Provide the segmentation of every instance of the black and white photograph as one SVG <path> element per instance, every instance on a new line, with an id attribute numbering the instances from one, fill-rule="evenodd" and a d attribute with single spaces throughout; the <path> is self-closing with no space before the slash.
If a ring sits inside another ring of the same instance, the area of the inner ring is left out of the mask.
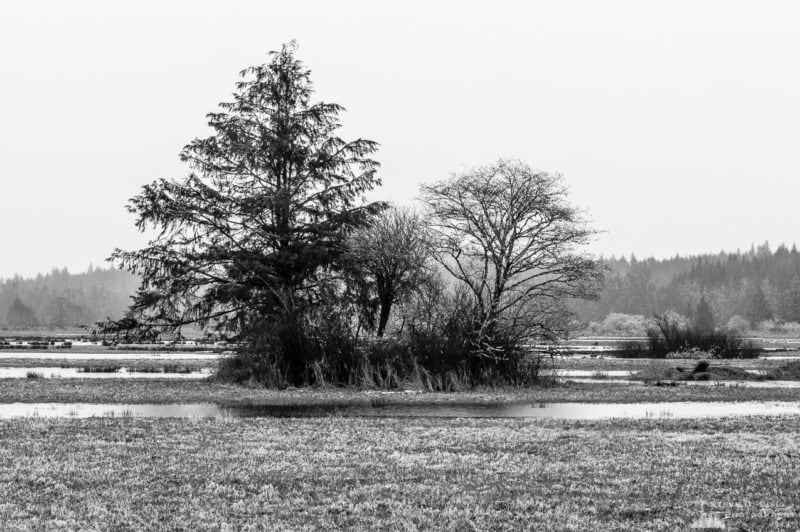
<path id="1" fill-rule="evenodd" d="M 372 1 L 142 0 L 135 2 L 33 0 L 0 5 L 0 531 L 271 531 L 275 530 L 504 531 L 800 531 L 800 14 L 800 2 L 789 0 L 448 0 Z"/>

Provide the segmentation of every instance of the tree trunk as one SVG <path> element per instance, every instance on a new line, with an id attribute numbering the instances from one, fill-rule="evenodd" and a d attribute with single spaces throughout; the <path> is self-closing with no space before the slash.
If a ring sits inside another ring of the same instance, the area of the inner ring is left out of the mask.
<path id="1" fill-rule="evenodd" d="M 378 326 L 377 333 L 377 338 L 382 338 L 384 334 L 385 330 L 390 314 L 392 303 L 391 299 L 385 299 L 381 298 L 380 310 Z"/>

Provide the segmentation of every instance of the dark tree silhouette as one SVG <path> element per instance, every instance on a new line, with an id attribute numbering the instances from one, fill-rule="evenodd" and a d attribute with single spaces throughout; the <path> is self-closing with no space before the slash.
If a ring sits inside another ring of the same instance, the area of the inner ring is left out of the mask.
<path id="1" fill-rule="evenodd" d="M 429 260 L 430 240 L 426 224 L 419 214 L 407 209 L 393 207 L 373 218 L 366 227 L 354 231 L 348 238 L 347 261 L 350 287 L 360 308 L 364 324 L 370 329 L 376 329 L 376 334 L 379 338 L 383 336 L 394 304 L 399 302 L 429 280 L 431 272 L 427 265 Z M 374 319 L 377 312 L 377 324 Z"/>
<path id="2" fill-rule="evenodd" d="M 192 140 L 179 155 L 194 171 L 182 180 L 157 179 L 129 202 L 129 210 L 136 215 L 140 231 L 152 225 L 159 233 L 143 250 L 114 252 L 111 260 L 142 277 L 142 283 L 126 318 L 170 332 L 192 322 L 242 340 L 268 337 L 270 342 L 302 342 L 295 337 L 309 310 L 319 303 L 328 280 L 326 276 L 342 251 L 345 232 L 382 208 L 380 203 L 362 204 L 360 197 L 379 183 L 376 173 L 378 163 L 370 158 L 378 144 L 364 139 L 346 141 L 336 136 L 342 106 L 329 103 L 313 103 L 309 71 L 295 56 L 294 42 L 270 54 L 270 62 L 244 70 L 232 102 L 220 103 L 221 111 L 207 115 L 213 136 Z M 287 344 L 280 352 L 289 380 L 298 380 L 305 363 L 303 351 Z M 291 333 L 276 340 L 272 330 L 279 322 Z"/>

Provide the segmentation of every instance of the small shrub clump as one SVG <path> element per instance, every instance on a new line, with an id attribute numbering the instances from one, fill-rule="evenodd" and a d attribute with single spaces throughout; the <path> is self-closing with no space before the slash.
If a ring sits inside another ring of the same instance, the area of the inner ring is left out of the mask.
<path id="1" fill-rule="evenodd" d="M 282 322 L 261 323 L 259 334 L 249 334 L 253 341 L 222 361 L 216 379 L 276 388 L 295 386 L 353 386 L 369 389 L 415 389 L 429 391 L 459 391 L 481 386 L 523 386 L 540 382 L 549 374 L 545 358 L 531 354 L 522 345 L 522 341 L 510 335 L 496 334 L 491 345 L 477 347 L 474 336 L 474 317 L 467 301 L 458 297 L 442 297 L 427 315 L 406 322 L 401 330 L 381 338 L 357 336 L 341 313 L 333 309 L 315 313 L 301 323 Z"/>
<path id="2" fill-rule="evenodd" d="M 657 358 L 725 359 L 738 358 L 755 358 L 763 351 L 753 343 L 732 330 L 707 328 L 683 324 L 669 314 L 657 315 L 654 320 L 657 326 L 648 330 L 647 351 L 650 357 Z"/>
<path id="3" fill-rule="evenodd" d="M 716 359 L 723 358 L 718 355 L 717 350 L 713 347 L 707 351 L 701 349 L 697 347 L 692 347 L 688 349 L 680 351 L 674 351 L 667 353 L 665 358 L 670 359 L 680 359 L 701 360 Z"/>

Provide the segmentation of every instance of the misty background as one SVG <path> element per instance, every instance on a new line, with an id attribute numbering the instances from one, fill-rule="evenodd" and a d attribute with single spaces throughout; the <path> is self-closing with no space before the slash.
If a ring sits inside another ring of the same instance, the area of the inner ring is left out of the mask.
<path id="1" fill-rule="evenodd" d="M 687 311 L 705 295 L 726 312 L 717 319 L 746 314 L 759 286 L 771 309 L 758 319 L 789 318 L 786 294 L 800 265 L 792 248 L 799 222 L 800 67 L 794 57 L 800 46 L 800 5 L 790 2 L 492 2 L 408 2 L 390 5 L 366 2 L 141 2 L 123 5 L 89 1 L 66 3 L 43 1 L 5 5 L 0 23 L 0 121 L 0 235 L 0 326 L 33 319 L 40 327 L 91 322 L 122 312 L 137 282 L 122 272 L 108 272 L 103 261 L 115 247 L 134 249 L 146 243 L 123 206 L 152 179 L 186 175 L 176 154 L 190 139 L 207 134 L 205 115 L 230 96 L 240 69 L 265 61 L 266 52 L 297 38 L 300 56 L 312 71 L 318 99 L 345 105 L 343 138 L 364 137 L 378 142 L 383 186 L 369 197 L 410 204 L 420 184 L 440 179 L 467 166 L 486 164 L 500 155 L 522 159 L 543 170 L 564 173 L 574 203 L 586 209 L 595 227 L 604 231 L 591 250 L 610 258 L 614 273 L 601 302 L 581 305 L 578 315 L 595 321 L 614 311 L 647 314 L 667 306 Z M 716 277 L 685 278 L 703 262 L 726 265 Z"/>

